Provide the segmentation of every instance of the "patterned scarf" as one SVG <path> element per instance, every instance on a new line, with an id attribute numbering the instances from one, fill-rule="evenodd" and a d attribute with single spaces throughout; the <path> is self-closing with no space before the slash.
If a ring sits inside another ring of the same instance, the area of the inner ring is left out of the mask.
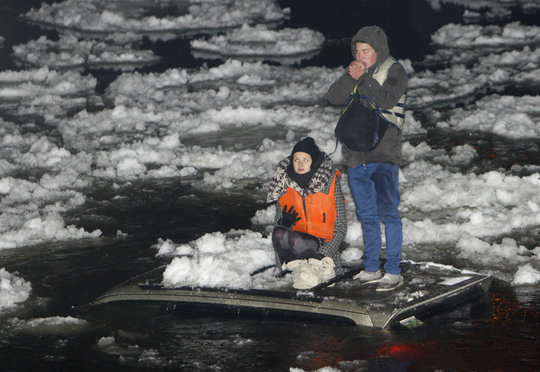
<path id="1" fill-rule="evenodd" d="M 287 175 L 287 168 L 290 163 L 290 157 L 285 158 L 278 163 L 274 176 L 269 185 L 267 200 L 268 203 L 277 201 L 286 191 L 289 186 L 294 189 L 302 195 L 309 195 L 318 192 L 328 193 L 335 173 L 335 168 L 333 162 L 327 154 L 323 153 L 323 161 L 311 179 L 306 189 L 303 189 Z"/>

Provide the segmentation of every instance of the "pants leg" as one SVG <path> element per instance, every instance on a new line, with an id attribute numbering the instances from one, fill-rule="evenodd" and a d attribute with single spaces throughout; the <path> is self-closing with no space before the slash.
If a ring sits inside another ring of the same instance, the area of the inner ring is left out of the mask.
<path id="1" fill-rule="evenodd" d="M 375 183 L 371 177 L 375 168 L 375 164 L 365 164 L 348 169 L 348 180 L 351 193 L 355 203 L 357 217 L 361 223 L 364 246 L 364 255 L 363 262 L 366 270 L 372 272 L 379 270 L 380 266 L 379 257 L 382 243 L 381 238 L 381 233 L 377 202 L 377 197 Z"/>
<path id="2" fill-rule="evenodd" d="M 272 238 L 273 246 L 280 260 L 280 264 L 298 259 L 306 259 L 315 257 L 319 248 L 319 240 L 314 236 L 304 233 L 290 230 L 280 226 L 278 226 L 273 229 Z"/>
<path id="3" fill-rule="evenodd" d="M 387 273 L 394 274 L 400 274 L 401 251 L 402 243 L 402 223 L 398 208 L 400 201 L 400 194 L 398 189 L 399 165 L 378 163 L 377 169 L 372 176 L 375 186 L 377 198 L 377 207 L 380 219 L 385 226 L 386 250 L 387 259 L 384 268 Z"/>

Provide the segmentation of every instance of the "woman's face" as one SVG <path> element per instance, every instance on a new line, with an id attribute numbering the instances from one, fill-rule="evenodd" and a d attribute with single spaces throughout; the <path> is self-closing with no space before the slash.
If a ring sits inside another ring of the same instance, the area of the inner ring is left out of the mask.
<path id="1" fill-rule="evenodd" d="M 311 156 L 307 153 L 303 152 L 297 152 L 293 154 L 293 167 L 295 172 L 299 174 L 305 174 L 309 172 L 311 168 L 312 160 Z"/>

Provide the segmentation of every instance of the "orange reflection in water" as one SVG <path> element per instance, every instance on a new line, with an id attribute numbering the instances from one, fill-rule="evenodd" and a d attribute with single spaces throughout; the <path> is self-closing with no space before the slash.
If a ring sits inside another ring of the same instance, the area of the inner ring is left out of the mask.
<path id="1" fill-rule="evenodd" d="M 517 322 L 532 321 L 540 321 L 540 314 L 533 310 L 524 307 L 514 300 L 492 294 L 491 297 L 492 309 L 492 316 L 486 320 L 486 323 L 491 324 L 496 324 L 499 326 L 507 326 Z"/>

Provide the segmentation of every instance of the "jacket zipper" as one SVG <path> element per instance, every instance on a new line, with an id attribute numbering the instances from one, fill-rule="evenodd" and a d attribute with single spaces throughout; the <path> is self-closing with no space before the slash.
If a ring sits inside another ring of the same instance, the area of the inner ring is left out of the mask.
<path id="1" fill-rule="evenodd" d="M 302 194 L 302 197 L 304 213 L 304 216 L 306 220 L 305 222 L 306 224 L 306 233 L 309 229 L 308 224 L 307 212 L 305 200 L 305 196 L 303 192 Z"/>

